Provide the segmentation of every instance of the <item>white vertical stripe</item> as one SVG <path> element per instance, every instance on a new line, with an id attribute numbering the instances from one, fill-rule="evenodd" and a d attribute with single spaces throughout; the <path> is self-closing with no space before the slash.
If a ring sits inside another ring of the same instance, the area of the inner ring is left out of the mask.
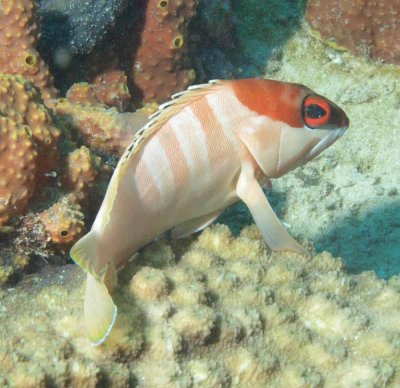
<path id="1" fill-rule="evenodd" d="M 233 132 L 233 127 L 237 125 L 242 117 L 252 113 L 249 109 L 239 101 L 232 91 L 226 91 L 222 93 L 212 93 L 206 96 L 207 101 L 215 116 L 218 120 L 226 136 L 234 147 L 234 148 L 238 149 L 238 141 L 235 134 Z"/>
<path id="2" fill-rule="evenodd" d="M 168 158 L 159 140 L 157 134 L 150 139 L 150 140 L 145 146 L 143 154 L 143 160 L 150 174 L 153 179 L 156 186 L 162 197 L 165 194 L 169 194 L 175 192 L 175 183 L 174 178 Z"/>
<path id="3" fill-rule="evenodd" d="M 186 106 L 181 112 L 170 119 L 169 123 L 181 147 L 190 172 L 190 187 L 193 193 L 198 191 L 198 187 L 208 187 L 212 179 L 211 172 L 211 168 L 206 138 L 206 134 L 200 122 L 194 113 L 190 106 Z"/>

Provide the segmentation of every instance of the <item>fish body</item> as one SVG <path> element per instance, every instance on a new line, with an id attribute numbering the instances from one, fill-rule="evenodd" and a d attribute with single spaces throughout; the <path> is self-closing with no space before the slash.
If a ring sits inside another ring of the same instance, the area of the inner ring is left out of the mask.
<path id="1" fill-rule="evenodd" d="M 161 234 L 171 229 L 173 237 L 182 237 L 202 229 L 210 223 L 227 207 L 241 199 L 245 202 L 268 245 L 275 250 L 304 251 L 302 247 L 288 235 L 270 207 L 260 186 L 313 158 L 342 135 L 348 126 L 348 119 L 342 110 L 330 101 L 301 85 L 258 79 L 246 79 L 233 81 L 214 81 L 206 85 L 197 85 L 177 95 L 168 103 L 161 105 L 160 109 L 138 133 L 121 158 L 110 182 L 106 195 L 90 232 L 75 244 L 71 251 L 71 257 L 89 273 L 85 299 L 85 318 L 89 339 L 95 344 L 103 343 L 115 320 L 117 310 L 110 295 L 116 283 L 115 269 L 120 269 L 132 254 Z"/>

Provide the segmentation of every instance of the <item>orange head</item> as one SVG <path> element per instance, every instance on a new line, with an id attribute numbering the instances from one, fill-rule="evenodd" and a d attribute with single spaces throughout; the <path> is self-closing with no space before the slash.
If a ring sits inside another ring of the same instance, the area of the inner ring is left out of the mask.
<path id="1" fill-rule="evenodd" d="M 253 79 L 244 79 L 233 82 L 235 93 L 239 100 L 255 113 L 263 118 L 265 123 L 264 129 L 259 134 L 259 141 L 257 149 L 249 149 L 255 159 L 265 174 L 270 177 L 278 177 L 298 166 L 305 163 L 318 155 L 335 141 L 345 132 L 349 125 L 349 121 L 344 111 L 335 104 L 324 97 L 319 95 L 302 85 L 269 80 Z"/>

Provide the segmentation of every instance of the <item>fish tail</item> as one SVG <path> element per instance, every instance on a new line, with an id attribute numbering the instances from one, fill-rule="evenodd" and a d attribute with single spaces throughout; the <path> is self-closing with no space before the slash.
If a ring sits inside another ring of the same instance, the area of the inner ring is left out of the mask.
<path id="1" fill-rule="evenodd" d="M 102 344 L 110 333 L 117 316 L 117 308 L 110 294 L 117 284 L 117 278 L 114 266 L 110 263 L 101 269 L 98 269 L 96 263 L 97 256 L 96 251 L 96 235 L 92 232 L 90 232 L 80 239 L 72 248 L 70 252 L 71 258 L 83 269 L 87 272 L 87 280 L 84 307 L 84 318 L 86 329 L 89 339 L 94 346 Z"/>
<path id="2" fill-rule="evenodd" d="M 113 326 L 116 320 L 117 314 L 117 307 L 116 307 L 105 283 L 101 280 L 88 273 L 87 280 L 84 307 L 84 318 L 88 337 L 94 346 L 98 346 L 104 342 L 110 333 Z"/>

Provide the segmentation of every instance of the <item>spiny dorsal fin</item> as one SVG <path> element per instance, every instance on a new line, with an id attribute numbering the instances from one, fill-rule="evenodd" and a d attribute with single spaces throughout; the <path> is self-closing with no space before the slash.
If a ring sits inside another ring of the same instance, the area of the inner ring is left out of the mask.
<path id="1" fill-rule="evenodd" d="M 225 81 L 213 80 L 206 84 L 202 84 L 190 86 L 187 90 L 178 93 L 172 96 L 172 100 L 160 105 L 158 110 L 149 117 L 149 120 L 135 135 L 132 142 L 125 151 L 121 157 L 110 183 L 108 189 L 105 199 L 101 228 L 104 229 L 109 222 L 111 210 L 113 206 L 118 190 L 119 183 L 128 161 L 137 153 L 143 141 L 155 133 L 171 118 L 187 106 L 196 100 L 208 94 L 212 91 L 217 90 Z"/>
<path id="2" fill-rule="evenodd" d="M 208 94 L 211 90 L 216 89 L 215 85 L 220 85 L 225 81 L 215 80 L 211 80 L 206 84 L 192 85 L 186 90 L 175 94 L 171 96 L 171 100 L 160 105 L 157 111 L 150 116 L 148 121 L 135 135 L 132 142 L 121 157 L 121 165 L 131 158 L 137 151 L 143 140 L 144 140 L 161 128 L 168 120 L 192 102 Z"/>

